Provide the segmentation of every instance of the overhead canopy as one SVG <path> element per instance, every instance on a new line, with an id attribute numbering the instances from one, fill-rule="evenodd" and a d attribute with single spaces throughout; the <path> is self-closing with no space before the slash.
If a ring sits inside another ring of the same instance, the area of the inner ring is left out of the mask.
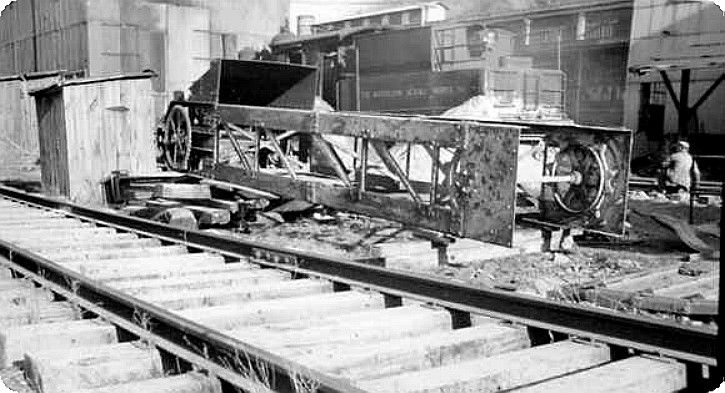
<path id="1" fill-rule="evenodd" d="M 725 54 L 721 55 L 710 55 L 692 58 L 672 59 L 653 58 L 651 62 L 630 66 L 628 71 L 641 75 L 647 74 L 651 72 L 668 71 L 673 71 L 705 69 L 714 69 L 725 68 Z"/>

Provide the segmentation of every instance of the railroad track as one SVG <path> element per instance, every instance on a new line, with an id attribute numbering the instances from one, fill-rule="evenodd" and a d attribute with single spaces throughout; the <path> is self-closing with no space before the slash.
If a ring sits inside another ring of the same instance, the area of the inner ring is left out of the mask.
<path id="1" fill-rule="evenodd" d="M 510 390 L 519 392 L 578 391 L 620 392 L 627 391 L 673 392 L 686 388 L 701 392 L 717 385 L 720 373 L 716 366 L 716 331 L 592 308 L 544 300 L 508 292 L 476 288 L 427 277 L 191 231 L 65 203 L 0 187 L 0 360 L 0 368 L 21 364 L 33 385 L 42 392 L 215 392 L 236 387 L 245 391 L 346 392 L 470 392 Z"/>

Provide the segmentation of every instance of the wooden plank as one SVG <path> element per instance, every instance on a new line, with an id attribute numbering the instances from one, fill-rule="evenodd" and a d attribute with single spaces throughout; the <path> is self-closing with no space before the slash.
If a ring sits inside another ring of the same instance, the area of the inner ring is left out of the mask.
<path id="1" fill-rule="evenodd" d="M 686 368 L 684 364 L 664 359 L 656 359 L 645 357 L 632 357 L 588 370 L 528 387 L 511 391 L 518 393 L 542 393 L 546 392 L 569 393 L 579 393 L 585 386 L 587 392 L 596 393 L 637 393 L 641 392 L 658 393 L 667 393 L 678 392 L 687 386 Z"/>
<path id="2" fill-rule="evenodd" d="M 367 391 L 382 392 L 447 392 L 451 393 L 476 392 L 491 392 L 509 389 L 584 369 L 607 362 L 610 358 L 609 349 L 604 346 L 596 346 L 566 341 L 499 355 L 487 358 L 427 370 L 360 382 L 359 386 Z"/>
<path id="3" fill-rule="evenodd" d="M 679 297 L 679 298 L 696 296 L 697 295 L 719 287 L 719 273 L 715 274 L 711 274 L 703 276 L 693 280 L 676 285 L 671 286 L 654 291 L 654 294 L 660 296 Z"/>
<path id="4" fill-rule="evenodd" d="M 255 300 L 285 298 L 332 292 L 332 284 L 317 280 L 302 279 L 298 280 L 287 280 L 276 282 L 261 283 L 260 285 L 252 285 L 240 287 L 223 287 L 199 290 L 188 290 L 147 296 L 142 294 L 141 299 L 166 308 L 179 310 L 184 309 L 244 303 Z"/>
<path id="5" fill-rule="evenodd" d="M 165 183 L 155 185 L 154 194 L 155 198 L 173 199 L 182 200 L 206 200 L 211 199 L 211 191 L 209 186 L 205 184 L 187 184 Z"/>
<path id="6" fill-rule="evenodd" d="M 238 304 L 227 306 L 209 307 L 179 311 L 180 315 L 201 324 L 222 330 L 233 330 L 251 326 L 321 318 L 327 317 L 332 314 L 345 314 L 370 309 L 383 309 L 385 305 L 384 296 L 377 294 L 352 291 L 329 293 L 263 301 L 256 301 L 245 304 Z"/>
<path id="7" fill-rule="evenodd" d="M 312 353 L 317 347 L 333 344 L 346 344 L 368 342 L 378 342 L 397 338 L 418 336 L 435 331 L 451 330 L 451 316 L 446 310 L 434 310 L 416 306 L 405 306 L 377 311 L 367 311 L 335 317 L 314 319 L 233 330 L 227 333 L 231 336 L 249 342 L 255 342 L 270 350 L 283 354 L 304 349 Z"/>
<path id="8" fill-rule="evenodd" d="M 487 324 L 480 326 L 426 334 L 418 337 L 393 340 L 365 345 L 342 346 L 325 346 L 315 349 L 315 354 L 304 354 L 296 358 L 298 362 L 338 377 L 355 380 L 385 377 L 391 375 L 445 366 L 529 347 L 529 339 L 525 330 L 494 324 Z"/>
<path id="9" fill-rule="evenodd" d="M 129 382 L 133 380 L 157 378 L 163 376 L 163 367 L 159 352 L 154 348 L 138 343 L 125 343 L 93 347 L 58 350 L 36 351 L 26 354 L 25 361 L 29 379 L 37 386 L 42 386 L 45 393 L 58 393 L 88 388 L 93 388 Z"/>
<path id="10" fill-rule="evenodd" d="M 202 184 L 206 184 L 219 189 L 237 193 L 248 199 L 263 199 L 274 200 L 279 199 L 278 195 L 264 191 L 229 182 L 203 178 L 201 181 Z"/>
<path id="11" fill-rule="evenodd" d="M 662 287 L 672 285 L 674 280 L 688 280 L 690 277 L 681 277 L 679 273 L 679 267 L 669 267 L 658 271 L 652 272 L 646 272 L 642 274 L 637 274 L 632 277 L 626 277 L 620 281 L 607 285 L 607 288 L 620 291 L 641 291 L 651 289 L 658 289 Z"/>
<path id="12" fill-rule="evenodd" d="M 220 209 L 208 207 L 191 205 L 185 205 L 185 208 L 191 211 L 197 219 L 199 225 L 225 225 L 230 223 L 231 219 L 231 215 L 229 210 Z"/>

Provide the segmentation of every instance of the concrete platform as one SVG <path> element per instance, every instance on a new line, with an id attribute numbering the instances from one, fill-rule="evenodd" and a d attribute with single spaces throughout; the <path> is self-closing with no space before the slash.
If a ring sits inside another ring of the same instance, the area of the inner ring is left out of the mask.
<path id="1" fill-rule="evenodd" d="M 114 326 L 94 320 L 80 320 L 63 322 L 36 324 L 22 326 L 8 327 L 0 329 L 0 369 L 10 367 L 13 363 L 22 361 L 25 353 L 41 350 L 65 349 L 75 347 L 97 346 L 117 343 L 117 332 Z"/>
<path id="2" fill-rule="evenodd" d="M 643 357 L 633 357 L 549 381 L 513 391 L 517 393 L 546 393 L 550 392 L 565 393 L 578 393 L 584 391 L 591 393 L 670 393 L 679 392 L 687 386 L 686 368 L 684 364 L 673 362 L 663 359 L 655 359 Z"/>
<path id="3" fill-rule="evenodd" d="M 231 330 L 266 324 L 273 324 L 299 320 L 314 319 L 372 309 L 381 309 L 385 307 L 384 297 L 380 294 L 366 293 L 355 291 L 319 294 L 314 295 L 272 300 L 256 301 L 244 304 L 182 310 L 177 312 L 180 316 L 209 327 L 220 330 Z"/>
<path id="4" fill-rule="evenodd" d="M 139 381 L 93 389 L 84 389 L 78 390 L 74 393 L 221 393 L 222 389 L 218 380 L 203 375 L 199 373 L 190 372 L 182 375 L 165 377 Z"/>
<path id="5" fill-rule="evenodd" d="M 606 363 L 610 358 L 610 350 L 605 346 L 597 346 L 567 341 L 556 343 L 499 355 L 483 359 L 460 363 L 454 365 L 359 382 L 358 386 L 371 392 L 424 392 L 471 393 L 494 392 L 513 388 Z"/>
<path id="6" fill-rule="evenodd" d="M 160 354 L 156 349 L 146 348 L 143 344 L 135 343 L 118 344 L 92 347 L 80 347 L 61 350 L 40 351 L 25 353 L 25 367 L 28 378 L 34 386 L 44 393 L 60 393 L 75 392 L 81 389 L 90 389 L 122 384 L 134 381 L 153 379 L 163 377 L 163 372 Z"/>

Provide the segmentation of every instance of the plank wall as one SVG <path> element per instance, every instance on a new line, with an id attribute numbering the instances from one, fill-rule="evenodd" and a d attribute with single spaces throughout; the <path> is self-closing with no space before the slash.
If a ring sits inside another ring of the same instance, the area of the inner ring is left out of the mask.
<path id="1" fill-rule="evenodd" d="M 43 78 L 24 80 L 19 79 L 0 81 L 0 180 L 40 181 L 38 131 L 35 101 L 27 92 L 57 82 L 57 76 L 49 76 Z"/>
<path id="2" fill-rule="evenodd" d="M 76 203 L 92 205 L 102 205 L 104 200 L 101 181 L 114 170 L 126 170 L 133 173 L 152 173 L 157 170 L 155 162 L 154 117 L 151 94 L 151 82 L 147 79 L 134 80 L 119 80 L 64 86 L 61 93 L 45 93 L 38 97 L 43 161 L 43 186 L 52 193 L 66 196 Z"/>

